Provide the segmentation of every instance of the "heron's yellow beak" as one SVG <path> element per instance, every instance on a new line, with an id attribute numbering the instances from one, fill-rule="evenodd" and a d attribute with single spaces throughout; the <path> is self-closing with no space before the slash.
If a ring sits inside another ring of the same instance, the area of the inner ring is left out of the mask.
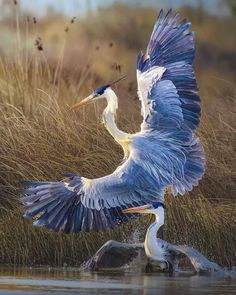
<path id="1" fill-rule="evenodd" d="M 81 101 L 78 103 L 74 104 L 71 108 L 71 110 L 73 109 L 77 109 L 81 108 L 81 107 L 91 103 L 94 101 L 94 95 L 92 94 L 90 95 L 89 96 L 85 98 Z"/>
<path id="2" fill-rule="evenodd" d="M 143 206 L 128 208 L 121 211 L 126 214 L 133 213 L 142 213 L 140 214 L 150 213 L 149 209 L 150 207 L 150 205 L 145 205 Z"/>

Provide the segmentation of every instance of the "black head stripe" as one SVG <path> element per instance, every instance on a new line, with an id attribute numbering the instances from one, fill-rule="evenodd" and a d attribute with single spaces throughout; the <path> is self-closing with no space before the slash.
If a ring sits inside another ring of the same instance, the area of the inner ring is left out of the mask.
<path id="1" fill-rule="evenodd" d="M 108 84 L 97 88 L 94 92 L 94 93 L 98 95 L 102 95 L 107 88 L 111 86 L 112 85 Z"/>
<path id="2" fill-rule="evenodd" d="M 154 202 L 152 205 L 155 209 L 159 207 L 163 207 L 165 209 L 166 208 L 164 204 L 161 202 Z"/>

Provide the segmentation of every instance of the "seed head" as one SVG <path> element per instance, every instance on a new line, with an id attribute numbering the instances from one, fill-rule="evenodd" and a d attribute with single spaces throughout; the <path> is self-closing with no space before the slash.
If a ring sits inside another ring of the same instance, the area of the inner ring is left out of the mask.
<path id="1" fill-rule="evenodd" d="M 115 63 L 113 64 L 112 64 L 111 68 L 117 71 L 121 72 L 122 70 L 122 65 Z"/>
<path id="2" fill-rule="evenodd" d="M 73 17 L 70 22 L 72 24 L 75 22 L 76 18 L 77 17 Z"/>
<path id="3" fill-rule="evenodd" d="M 36 47 L 39 51 L 43 51 L 43 45 L 42 40 L 39 36 L 35 41 L 35 45 Z"/>

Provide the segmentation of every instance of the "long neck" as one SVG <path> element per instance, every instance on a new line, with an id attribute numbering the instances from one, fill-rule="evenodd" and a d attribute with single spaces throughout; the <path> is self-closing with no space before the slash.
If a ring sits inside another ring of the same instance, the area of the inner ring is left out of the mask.
<path id="1" fill-rule="evenodd" d="M 157 212 L 155 215 L 156 220 L 155 221 L 155 222 L 151 224 L 147 231 L 146 238 L 149 236 L 154 237 L 155 237 L 156 240 L 156 235 L 161 226 L 164 224 L 164 208 L 162 207 L 158 207 Z"/>
<path id="2" fill-rule="evenodd" d="M 164 208 L 162 207 L 158 207 L 157 212 L 157 214 L 155 214 L 156 219 L 154 223 L 152 223 L 148 229 L 146 234 L 144 246 L 145 250 L 147 256 L 152 258 L 158 261 L 160 261 L 164 260 L 164 253 L 163 251 L 158 244 L 157 235 L 157 233 L 159 229 L 164 223 Z"/>
<path id="3" fill-rule="evenodd" d="M 104 111 L 103 114 L 103 122 L 105 126 L 108 131 L 113 137 L 117 142 L 123 141 L 127 139 L 128 134 L 120 130 L 117 126 L 115 121 L 116 113 L 118 106 L 118 99 L 114 91 L 110 88 L 109 87 L 106 91 L 107 106 Z"/>

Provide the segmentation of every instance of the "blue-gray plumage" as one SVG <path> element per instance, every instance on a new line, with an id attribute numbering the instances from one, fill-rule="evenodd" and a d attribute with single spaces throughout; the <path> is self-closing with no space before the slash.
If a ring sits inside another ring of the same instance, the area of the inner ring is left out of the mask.
<path id="1" fill-rule="evenodd" d="M 162 10 L 156 23 L 145 54 L 139 53 L 137 61 L 137 71 L 138 93 L 142 106 L 143 122 L 141 126 L 141 131 L 135 134 L 129 134 L 119 130 L 115 123 L 115 115 L 118 105 L 118 99 L 111 87 L 112 83 L 98 88 L 89 96 L 72 108 L 77 108 L 102 98 L 107 99 L 107 106 L 103 114 L 103 122 L 110 133 L 119 144 L 124 148 L 125 160 L 112 174 L 96 179 L 89 179 L 71 174 L 67 175 L 67 180 L 60 182 L 26 182 L 25 185 L 31 187 L 21 192 L 27 196 L 20 199 L 25 205 L 25 217 L 36 217 L 35 225 L 42 225 L 55 231 L 63 230 L 69 232 L 87 231 L 91 229 L 99 231 L 109 227 L 113 228 L 139 215 L 134 214 L 126 215 L 122 210 L 131 207 L 164 202 L 164 193 L 166 188 L 171 188 L 173 195 L 183 194 L 193 188 L 203 176 L 205 164 L 203 148 L 198 138 L 194 133 L 199 124 L 200 118 L 200 101 L 192 64 L 194 57 L 194 33 L 189 31 L 190 25 L 186 20 L 179 23 L 179 14 L 172 16 L 171 9 L 165 17 Z"/>

